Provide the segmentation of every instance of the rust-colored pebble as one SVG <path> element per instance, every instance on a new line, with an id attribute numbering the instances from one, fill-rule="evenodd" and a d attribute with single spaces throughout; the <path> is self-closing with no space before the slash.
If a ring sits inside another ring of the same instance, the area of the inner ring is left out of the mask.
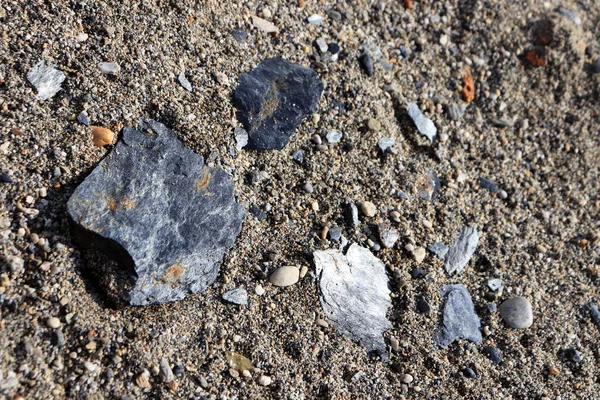
<path id="1" fill-rule="evenodd" d="M 110 130 L 106 128 L 96 126 L 92 126 L 92 140 L 95 146 L 101 148 L 107 145 L 112 143 L 114 138 L 114 133 Z"/>

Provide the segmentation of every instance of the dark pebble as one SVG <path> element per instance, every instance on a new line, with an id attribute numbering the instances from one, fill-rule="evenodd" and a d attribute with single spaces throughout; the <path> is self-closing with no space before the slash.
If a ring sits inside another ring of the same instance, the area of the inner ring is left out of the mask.
<path id="1" fill-rule="evenodd" d="M 372 60 L 370 54 L 366 51 L 359 57 L 359 61 L 362 68 L 368 76 L 372 77 L 374 73 L 374 68 Z"/>
<path id="2" fill-rule="evenodd" d="M 473 379 L 477 378 L 477 376 L 475 372 L 470 368 L 464 368 L 462 372 L 465 377 Z"/>
<path id="3" fill-rule="evenodd" d="M 485 355 L 493 364 L 499 364 L 502 360 L 503 357 L 501 351 L 497 348 L 493 346 L 486 346 L 482 348 L 481 349 L 481 353 Z"/>
<path id="4" fill-rule="evenodd" d="M 568 348 L 570 349 L 565 349 L 563 353 L 565 359 L 572 362 L 579 363 L 583 360 L 582 353 L 579 351 L 573 348 Z"/>
<path id="5" fill-rule="evenodd" d="M 485 189 L 493 193 L 498 193 L 500 190 L 496 184 L 490 180 L 484 177 L 480 178 L 480 186 Z"/>
<path id="6" fill-rule="evenodd" d="M 423 269 L 417 268 L 410 270 L 410 274 L 413 279 L 418 279 L 423 278 L 427 275 L 427 271 Z"/>
<path id="7" fill-rule="evenodd" d="M 428 314 L 431 310 L 431 308 L 425 296 L 417 296 L 416 301 L 416 309 L 418 313 L 423 314 Z"/>
<path id="8" fill-rule="evenodd" d="M 58 330 L 52 332 L 51 340 L 52 344 L 56 346 L 61 347 L 65 344 L 65 340 L 62 331 Z"/>
<path id="9" fill-rule="evenodd" d="M 332 42 L 328 44 L 328 51 L 333 54 L 337 54 L 339 52 L 340 48 L 338 44 L 334 42 Z"/>
<path id="10" fill-rule="evenodd" d="M 401 45 L 400 48 L 400 53 L 404 59 L 409 57 L 409 52 L 407 48 L 403 45 Z"/>
<path id="11" fill-rule="evenodd" d="M 184 375 L 184 366 L 181 364 L 176 364 L 173 369 L 173 373 L 176 374 L 174 375 L 180 377 Z"/>
<path id="12" fill-rule="evenodd" d="M 302 164 L 304 160 L 303 153 L 303 151 L 301 150 L 296 150 L 292 153 L 292 157 L 297 163 Z"/>
<path id="13" fill-rule="evenodd" d="M 235 29 L 231 31 L 231 34 L 238 43 L 242 43 L 243 42 L 248 38 L 248 34 L 242 30 L 238 29 Z"/>
<path id="14" fill-rule="evenodd" d="M 106 369 L 105 375 L 106 379 L 108 379 L 109 380 L 113 378 L 114 374 L 113 370 L 112 369 L 108 369 L 107 371 Z"/>
<path id="15" fill-rule="evenodd" d="M 253 203 L 250 207 L 249 211 L 253 216 L 262 221 L 266 219 L 267 217 L 265 213 L 256 205 L 254 204 Z"/>
<path id="16" fill-rule="evenodd" d="M 593 61 L 592 66 L 592 68 L 595 73 L 600 73 L 600 57 L 598 57 Z"/>
<path id="17" fill-rule="evenodd" d="M 77 121 L 83 125 L 85 126 L 89 126 L 90 124 L 90 122 L 87 116 L 84 112 L 82 112 L 77 115 Z"/>
<path id="18" fill-rule="evenodd" d="M 7 183 L 12 183 L 14 182 L 12 178 L 7 174 L 6 173 L 2 173 L 1 175 L 0 173 L 0 182 Z"/>
<path id="19" fill-rule="evenodd" d="M 592 320 L 597 327 L 600 328 L 600 312 L 597 307 L 593 302 L 588 302 L 587 306 L 590 311 L 590 313 Z"/>

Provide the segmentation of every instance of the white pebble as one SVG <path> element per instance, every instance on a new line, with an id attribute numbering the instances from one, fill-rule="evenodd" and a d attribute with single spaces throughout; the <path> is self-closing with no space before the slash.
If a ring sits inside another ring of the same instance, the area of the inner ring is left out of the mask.
<path id="1" fill-rule="evenodd" d="M 59 328 L 61 325 L 61 323 L 59 319 L 55 317 L 52 317 L 47 320 L 47 324 L 50 328 L 55 329 Z"/>
<path id="2" fill-rule="evenodd" d="M 313 14 L 307 18 L 307 21 L 312 24 L 317 24 L 321 23 L 324 19 L 323 17 L 317 14 Z"/>
<path id="3" fill-rule="evenodd" d="M 255 288 L 255 294 L 258 294 L 256 295 L 261 296 L 265 294 L 265 290 L 261 285 L 257 285 Z"/>
<path id="4" fill-rule="evenodd" d="M 265 375 L 261 375 L 258 381 L 258 382 L 260 385 L 265 386 L 269 386 L 272 382 L 272 381 L 271 377 Z"/>
<path id="5" fill-rule="evenodd" d="M 102 73 L 109 75 L 113 75 L 117 74 L 120 70 L 120 66 L 116 63 L 112 62 L 102 62 L 98 64 L 98 66 Z"/>

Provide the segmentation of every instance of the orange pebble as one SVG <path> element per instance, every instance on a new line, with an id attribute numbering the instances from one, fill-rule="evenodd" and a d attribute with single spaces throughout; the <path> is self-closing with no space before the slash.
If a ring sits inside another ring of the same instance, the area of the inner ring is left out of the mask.
<path id="1" fill-rule="evenodd" d="M 463 100 L 467 103 L 469 103 L 474 100 L 475 96 L 475 87 L 474 83 L 470 69 L 467 69 L 463 78 L 463 87 L 461 92 Z"/>
<path id="2" fill-rule="evenodd" d="M 112 143 L 114 138 L 114 133 L 110 130 L 106 128 L 96 126 L 92 126 L 92 140 L 95 146 L 101 148 L 107 145 Z"/>
<path id="3" fill-rule="evenodd" d="M 533 67 L 545 67 L 546 65 L 546 61 L 543 54 L 539 51 L 535 49 L 531 50 L 526 53 L 525 58 Z"/>
<path id="4" fill-rule="evenodd" d="M 413 8 L 413 0 L 404 0 L 403 3 L 404 3 L 404 7 L 407 9 L 409 9 Z"/>

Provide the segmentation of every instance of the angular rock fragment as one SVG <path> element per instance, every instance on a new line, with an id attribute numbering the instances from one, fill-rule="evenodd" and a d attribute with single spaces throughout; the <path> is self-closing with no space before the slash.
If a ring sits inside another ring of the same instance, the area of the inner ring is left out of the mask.
<path id="1" fill-rule="evenodd" d="M 388 149 L 395 145 L 395 139 L 393 138 L 383 137 L 385 138 L 381 138 L 378 142 L 378 145 L 381 151 L 384 152 Z"/>
<path id="2" fill-rule="evenodd" d="M 188 294 L 202 291 L 215 280 L 224 254 L 234 243 L 245 217 L 245 210 L 235 201 L 232 182 L 223 169 L 210 169 L 204 163 L 203 158 L 185 147 L 167 127 L 153 120 L 140 121 L 138 129 L 124 128 L 123 139 L 76 189 L 67 204 L 68 212 L 75 222 L 76 238 L 83 246 L 90 246 L 103 251 L 114 258 L 129 271 L 132 280 L 122 288 L 131 305 L 143 305 L 168 302 L 182 299 Z"/>
<path id="3" fill-rule="evenodd" d="M 248 133 L 243 128 L 237 127 L 234 130 L 234 135 L 236 143 L 236 149 L 239 151 L 247 145 L 248 141 Z"/>
<path id="4" fill-rule="evenodd" d="M 596 304 L 591 301 L 587 303 L 587 307 L 589 310 L 591 317 L 592 320 L 596 326 L 600 329 L 600 312 Z"/>
<path id="5" fill-rule="evenodd" d="M 434 254 L 439 258 L 443 260 L 445 259 L 446 255 L 448 252 L 449 248 L 442 243 L 440 242 L 436 242 L 432 244 L 431 244 L 427 247 L 429 251 L 430 251 Z"/>
<path id="6" fill-rule="evenodd" d="M 279 32 L 279 29 L 271 22 L 262 18 L 253 15 L 252 18 L 252 23 L 255 27 L 264 32 L 269 33 L 274 33 L 274 34 Z"/>
<path id="7" fill-rule="evenodd" d="M 379 223 L 378 226 L 378 232 L 380 241 L 384 248 L 392 248 L 399 238 L 399 234 L 398 230 L 386 223 Z"/>
<path id="8" fill-rule="evenodd" d="M 61 85 L 65 78 L 65 74 L 54 66 L 46 66 L 44 61 L 40 61 L 31 71 L 27 73 L 27 79 L 36 89 L 38 93 L 37 97 L 41 100 L 46 100 L 51 98 L 61 89 Z"/>
<path id="9" fill-rule="evenodd" d="M 413 103 L 407 103 L 408 113 L 421 135 L 426 136 L 432 142 L 437 134 L 437 129 L 433 122 L 422 113 L 417 104 Z"/>
<path id="10" fill-rule="evenodd" d="M 181 86 L 188 91 L 192 93 L 193 89 L 191 84 L 183 72 L 181 72 L 178 76 L 178 80 Z"/>
<path id="11" fill-rule="evenodd" d="M 501 191 L 500 190 L 496 184 L 492 181 L 486 178 L 482 177 L 480 179 L 480 185 L 482 188 L 487 190 L 492 193 L 498 193 Z"/>
<path id="12" fill-rule="evenodd" d="M 452 274 L 456 272 L 460 272 L 465 268 L 476 249 L 481 234 L 474 227 L 463 227 L 459 233 L 454 244 L 449 249 L 445 257 L 445 263 L 444 268 L 448 274 Z"/>
<path id="13" fill-rule="evenodd" d="M 307 116 L 315 111 L 324 86 L 313 70 L 292 63 L 280 57 L 275 57 L 261 61 L 260 65 L 250 72 L 241 74 L 239 78 L 239 83 L 233 95 L 235 105 L 238 111 L 238 117 L 249 135 L 247 149 L 260 150 L 275 149 L 280 150 L 288 143 L 289 139 L 296 129 Z"/>
<path id="14" fill-rule="evenodd" d="M 248 303 L 248 294 L 246 290 L 241 288 L 237 288 L 222 294 L 222 298 L 226 301 L 236 304 L 246 306 Z"/>
<path id="15" fill-rule="evenodd" d="M 443 319 L 442 323 L 434 334 L 434 342 L 440 347 L 445 348 L 453 342 L 460 339 L 468 340 L 478 344 L 482 342 L 482 337 L 480 329 L 481 325 L 480 320 L 475 311 L 471 297 L 466 288 L 459 283 L 454 285 L 445 285 L 440 291 L 441 295 L 446 297 L 443 313 Z"/>
<path id="16" fill-rule="evenodd" d="M 365 50 L 361 55 L 359 58 L 359 62 L 362 68 L 369 77 L 372 77 L 374 73 L 374 67 L 372 59 L 369 52 Z"/>
<path id="17" fill-rule="evenodd" d="M 393 326 L 386 318 L 387 311 L 391 306 L 390 291 L 388 287 L 388 279 L 384 264 L 367 249 L 356 244 L 352 244 L 345 255 L 337 250 L 314 251 L 314 257 L 317 275 L 320 281 L 321 294 L 320 298 L 325 314 L 337 328 L 340 332 L 353 339 L 360 341 L 366 348 L 368 352 L 375 352 L 385 361 L 389 358 L 382 334 Z"/>

